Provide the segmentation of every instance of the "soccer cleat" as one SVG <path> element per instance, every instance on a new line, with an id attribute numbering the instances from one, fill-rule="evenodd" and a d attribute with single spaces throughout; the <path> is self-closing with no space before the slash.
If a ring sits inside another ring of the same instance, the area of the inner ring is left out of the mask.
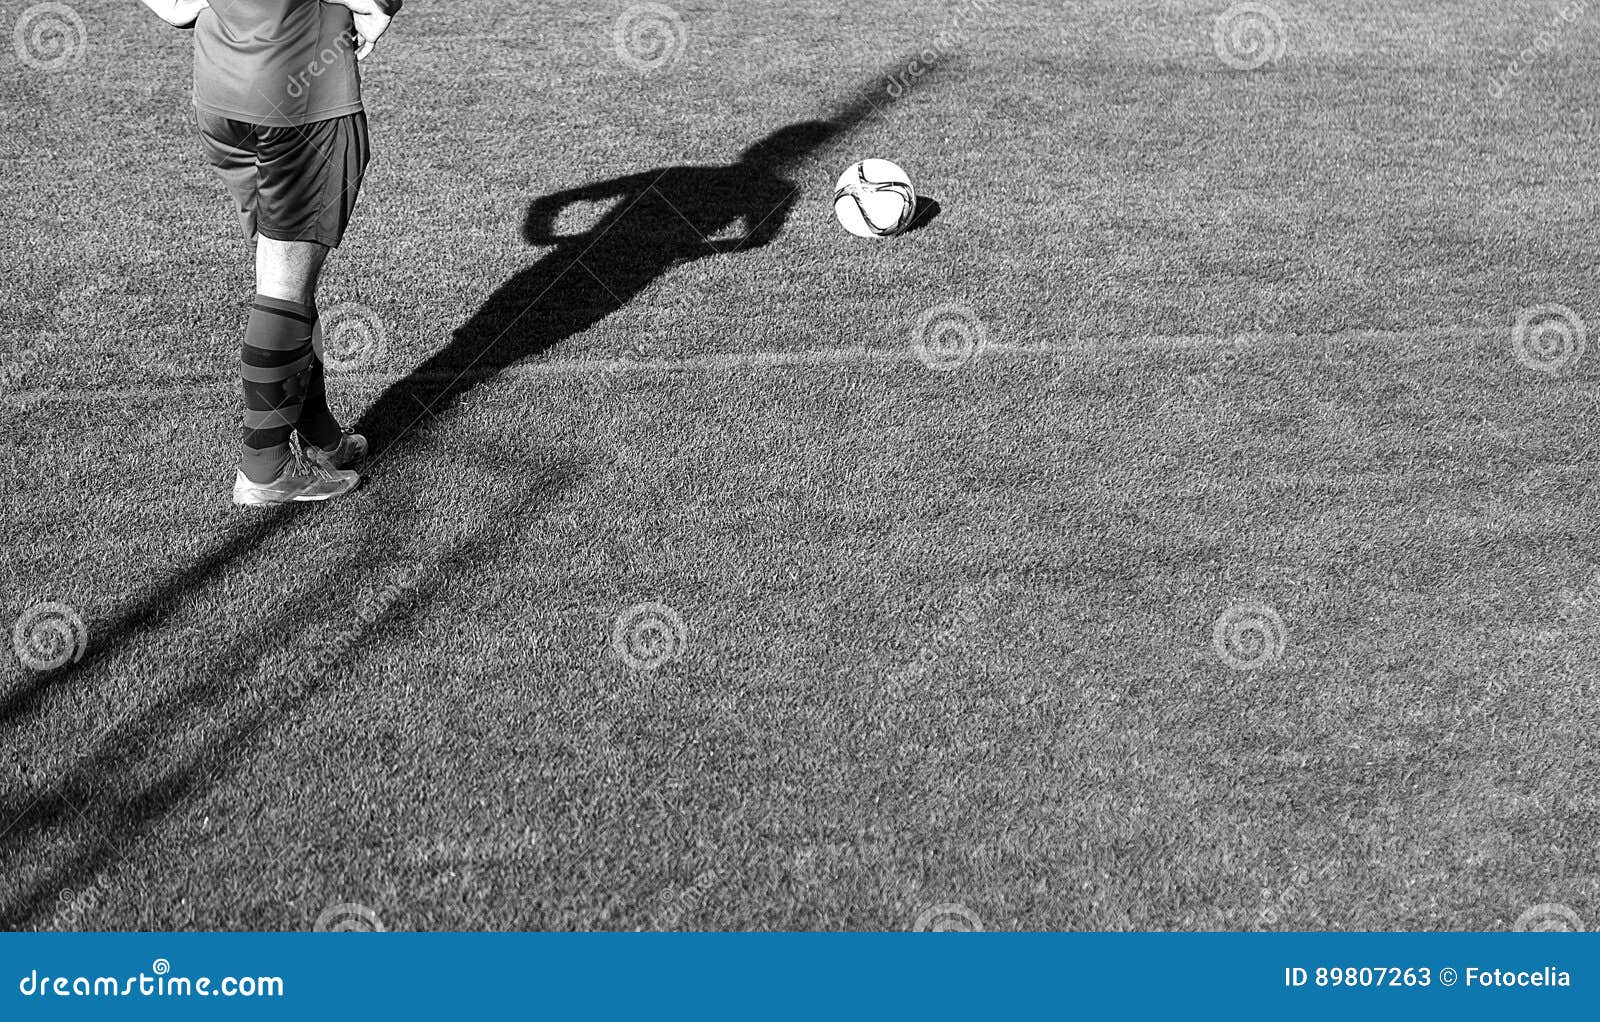
<path id="1" fill-rule="evenodd" d="M 303 445 L 307 457 L 323 467 L 335 470 L 344 470 L 366 458 L 369 447 L 367 439 L 362 434 L 345 431 L 334 448 L 330 450 L 323 450 L 310 445 Z"/>
<path id="2" fill-rule="evenodd" d="M 310 459 L 295 458 L 277 479 L 267 483 L 254 483 L 241 471 L 237 472 L 233 490 L 233 500 L 236 505 L 255 506 L 297 502 L 323 501 L 351 492 L 360 482 L 362 477 L 356 472 L 336 469 Z"/>

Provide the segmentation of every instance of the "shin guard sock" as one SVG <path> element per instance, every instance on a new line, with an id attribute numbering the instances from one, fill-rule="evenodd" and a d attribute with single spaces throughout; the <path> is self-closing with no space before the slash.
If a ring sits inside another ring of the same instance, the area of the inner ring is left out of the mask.
<path id="1" fill-rule="evenodd" d="M 309 372 L 300 416 L 295 428 L 303 442 L 324 450 L 329 450 L 338 445 L 342 432 L 339 424 L 327 404 L 324 366 L 320 342 L 320 329 L 314 332 L 313 360 Z"/>
<path id="2" fill-rule="evenodd" d="M 240 469 L 252 482 L 267 483 L 279 477 L 290 459 L 289 437 L 299 419 L 313 359 L 312 331 L 316 316 L 308 306 L 257 294 L 253 300 L 241 355 L 241 374 L 244 408 Z"/>

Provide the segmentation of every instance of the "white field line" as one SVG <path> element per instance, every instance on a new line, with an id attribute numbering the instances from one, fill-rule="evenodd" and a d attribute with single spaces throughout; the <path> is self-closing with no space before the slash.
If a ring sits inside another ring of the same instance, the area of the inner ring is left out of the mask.
<path id="1" fill-rule="evenodd" d="M 1509 336 L 1510 331 L 1478 326 L 1404 331 L 1353 331 L 1326 334 L 1254 333 L 1226 336 L 1199 335 L 1077 336 L 1068 340 L 1025 343 L 988 342 L 969 364 L 992 358 L 1056 359 L 1069 355 L 1108 357 L 1130 349 L 1186 351 L 1241 345 L 1252 347 L 1284 345 L 1363 343 L 1414 345 L 1417 341 L 1476 340 Z M 714 353 L 687 359 L 629 358 L 556 359 L 519 363 L 505 369 L 470 371 L 461 378 L 476 382 L 494 378 L 508 378 L 635 373 L 676 373 L 738 369 L 771 370 L 792 367 L 841 366 L 907 363 L 918 364 L 918 355 L 909 344 L 895 347 L 836 346 L 786 351 Z M 148 386 L 68 390 L 35 388 L 0 395 L 0 405 L 27 408 L 43 404 L 175 397 L 237 383 L 232 377 Z M 330 374 L 330 382 L 342 380 L 382 385 L 408 376 L 399 370 L 359 369 Z M 430 382 L 455 378 L 453 374 L 416 375 L 416 380 Z"/>

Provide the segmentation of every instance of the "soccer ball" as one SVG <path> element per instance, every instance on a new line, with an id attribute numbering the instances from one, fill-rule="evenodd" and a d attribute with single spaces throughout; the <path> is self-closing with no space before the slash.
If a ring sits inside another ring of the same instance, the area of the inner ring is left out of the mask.
<path id="1" fill-rule="evenodd" d="M 898 234 L 909 225 L 915 213 L 916 196 L 908 175 L 897 165 L 887 160 L 868 159 L 852 165 L 838 181 L 834 201 L 834 211 L 841 224 L 852 234 L 861 237 L 884 237 Z"/>

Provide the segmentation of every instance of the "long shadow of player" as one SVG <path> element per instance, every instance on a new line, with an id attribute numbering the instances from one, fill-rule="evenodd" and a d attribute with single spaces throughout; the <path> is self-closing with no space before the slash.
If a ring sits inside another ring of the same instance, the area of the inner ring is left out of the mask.
<path id="1" fill-rule="evenodd" d="M 786 175 L 797 165 L 877 112 L 883 86 L 869 83 L 828 118 L 784 127 L 748 149 L 731 165 L 669 167 L 568 190 L 535 200 L 527 211 L 523 231 L 529 242 L 554 248 L 495 291 L 443 349 L 381 393 L 356 425 L 374 441 L 374 468 L 424 438 L 432 420 L 446 414 L 464 394 L 516 362 L 537 356 L 615 312 L 674 266 L 687 261 L 765 246 L 779 234 L 799 191 Z M 178 608 L 198 598 L 199 588 L 231 570 L 292 524 L 316 516 L 303 505 L 288 505 L 242 520 L 187 569 L 153 584 L 110 617 L 91 622 L 93 640 L 83 660 L 34 677 L 0 696 L 0 730 L 19 726 L 41 709 L 47 691 L 82 683 L 84 676 L 119 654 L 133 637 L 161 628 Z M 577 202 L 609 199 L 616 204 L 593 228 L 577 236 L 557 237 L 554 225 L 560 212 Z M 721 238 L 730 226 L 744 229 L 733 239 Z"/>
<path id="2" fill-rule="evenodd" d="M 647 171 L 535 199 L 525 214 L 524 235 L 530 243 L 552 249 L 496 290 L 440 351 L 380 394 L 357 425 L 373 438 L 380 459 L 405 452 L 470 391 L 514 363 L 537 356 L 622 308 L 671 268 L 689 261 L 766 246 L 779 234 L 800 190 L 787 177 L 790 168 L 863 120 L 876 108 L 866 92 L 829 120 L 791 124 L 750 147 L 737 162 L 723 166 L 683 166 Z M 287 506 L 241 521 L 188 568 L 149 587 L 107 619 L 92 622 L 93 641 L 81 661 L 31 679 L 0 696 L 0 730 L 17 728 L 44 710 L 47 693 L 66 687 L 89 687 L 110 671 L 138 637 L 164 627 L 180 609 L 202 598 L 202 589 L 278 541 L 290 543 L 303 522 L 314 531 L 316 517 L 301 506 Z M 195 689 L 176 689 L 152 711 L 125 722 L 41 795 L 17 790 L 1 801 L 9 833 L 0 836 L 4 848 L 26 855 L 24 844 L 73 817 L 75 803 L 54 788 L 84 796 L 138 764 L 140 753 L 126 742 L 174 723 L 196 699 Z M 194 797 L 232 767 L 243 731 L 217 727 L 205 754 L 173 765 L 158 789 L 141 791 L 111 809 L 107 827 L 135 830 L 166 815 L 181 798 Z M 59 884 L 80 880 L 100 859 L 84 851 L 11 906 L 19 919 L 35 918 Z M 559 216 L 576 203 L 611 201 L 613 205 L 590 230 L 566 237 L 555 232 Z M 252 704 L 223 706 L 252 729 L 273 717 L 272 712 Z M 557 493 L 564 483 L 531 479 L 535 493 Z M 202 701 L 196 712 L 216 714 L 220 707 Z M 226 635 L 246 656 L 248 642 Z"/>
<path id="3" fill-rule="evenodd" d="M 451 409 L 465 393 L 511 365 L 542 353 L 625 306 L 671 268 L 694 260 L 766 246 L 778 235 L 793 208 L 800 187 L 785 177 L 785 170 L 851 123 L 839 118 L 789 125 L 750 147 L 736 163 L 717 166 L 675 166 L 636 173 L 555 193 L 535 200 L 527 211 L 522 233 L 528 244 L 554 248 L 497 289 L 470 320 L 456 330 L 450 343 L 380 395 L 356 427 L 369 435 L 382 458 L 395 454 L 419 426 Z M 568 208 L 587 203 L 612 204 L 590 229 L 574 234 L 557 234 L 557 221 Z"/>
<path id="4" fill-rule="evenodd" d="M 751 146 L 736 163 L 723 166 L 683 166 L 647 171 L 535 199 L 526 212 L 523 235 L 533 244 L 554 246 L 551 251 L 496 290 L 441 350 L 380 394 L 356 425 L 374 441 L 375 465 L 423 439 L 432 419 L 447 413 L 464 394 L 514 363 L 537 356 L 617 311 L 672 267 L 691 260 L 765 246 L 777 236 L 794 205 L 799 188 L 786 178 L 793 168 L 879 111 L 884 86 L 871 82 L 849 99 L 828 119 L 789 125 Z M 199 588 L 228 572 L 292 524 L 315 517 L 304 505 L 288 505 L 242 520 L 189 567 L 152 585 L 109 617 L 92 622 L 93 641 L 81 661 L 35 676 L 0 696 L 0 730 L 19 726 L 39 711 L 49 690 L 81 683 L 84 676 L 119 654 L 133 637 L 162 627 L 177 609 L 199 597 Z M 616 203 L 591 229 L 575 236 L 557 236 L 554 225 L 560 213 L 575 203 L 608 199 Z M 743 231 L 731 239 L 722 237 L 733 226 Z M 918 224 L 938 211 L 931 203 Z"/>

